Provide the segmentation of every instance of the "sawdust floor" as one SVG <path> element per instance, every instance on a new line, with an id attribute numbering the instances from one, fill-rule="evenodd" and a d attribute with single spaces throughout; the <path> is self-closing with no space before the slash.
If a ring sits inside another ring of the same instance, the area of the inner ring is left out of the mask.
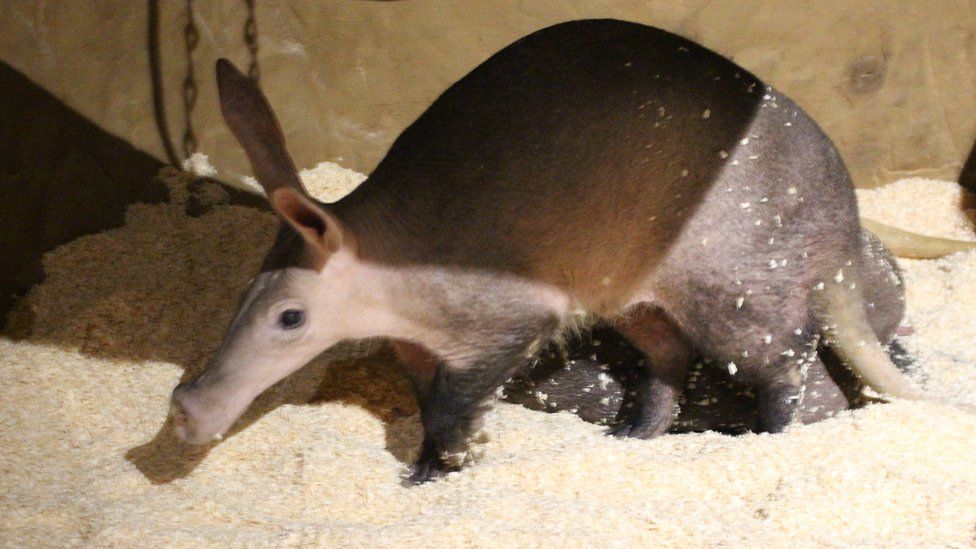
<path id="1" fill-rule="evenodd" d="M 131 206 L 125 227 L 69 243 L 45 256 L 46 282 L 33 290 L 11 320 L 26 337 L 0 339 L 0 444 L 3 450 L 0 496 L 0 543 L 7 545 L 255 545 L 288 544 L 416 546 L 435 544 L 548 546 L 589 544 L 691 546 L 780 544 L 799 545 L 974 546 L 976 537 L 976 415 L 951 405 L 903 402 L 873 406 L 777 436 L 676 435 L 649 441 L 618 441 L 569 414 L 542 414 L 503 403 L 489 419 L 490 438 L 476 464 L 442 482 L 407 488 L 401 482 L 421 436 L 408 386 L 390 369 L 391 355 L 381 348 L 367 357 L 340 359 L 329 368 L 320 359 L 263 395 L 229 438 L 205 451 L 177 444 L 164 420 L 172 386 L 199 372 L 216 347 L 237 300 L 272 237 L 275 221 L 270 214 L 236 206 L 217 206 L 203 216 L 189 217 L 181 204 Z M 918 359 L 918 379 L 943 400 L 974 404 L 976 393 L 976 253 L 934 261 L 906 261 L 910 324 L 916 333 L 902 341 Z M 950 182 L 905 181 L 861 196 L 866 211 L 879 220 L 940 235 L 974 239 L 973 217 L 961 211 L 962 192 Z M 305 176 L 326 194 L 339 195 L 358 180 L 331 165 Z"/>

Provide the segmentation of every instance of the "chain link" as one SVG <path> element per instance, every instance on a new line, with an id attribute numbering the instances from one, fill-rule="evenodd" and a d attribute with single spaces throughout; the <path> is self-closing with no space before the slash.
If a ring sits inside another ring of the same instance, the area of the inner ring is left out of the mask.
<path id="1" fill-rule="evenodd" d="M 248 70 L 248 76 L 256 82 L 260 79 L 260 72 L 258 64 L 258 38 L 255 14 L 255 6 L 256 0 L 245 0 L 248 14 L 244 28 L 244 40 L 250 55 L 250 62 Z"/>
<path id="2" fill-rule="evenodd" d="M 184 159 L 190 156 L 197 150 L 197 141 L 192 124 L 192 115 L 198 95 L 198 89 L 194 72 L 193 54 L 199 42 L 199 34 L 194 21 L 193 0 L 186 0 L 186 24 L 184 28 L 184 42 L 187 64 L 187 68 L 182 88 L 182 95 L 184 110 L 184 119 L 185 127 L 182 140 Z"/>
<path id="3" fill-rule="evenodd" d="M 182 97 L 184 109 L 184 131 L 182 141 L 184 158 L 191 156 L 197 149 L 198 144 L 192 124 L 192 116 L 198 96 L 198 87 L 195 77 L 193 54 L 199 42 L 199 33 L 194 20 L 194 0 L 186 0 L 186 22 L 183 30 L 186 59 L 186 73 L 182 85 Z M 250 56 L 250 62 L 247 75 L 255 81 L 259 80 L 260 74 L 258 62 L 258 38 L 255 14 L 255 8 L 256 0 L 245 0 L 247 8 L 247 17 L 244 28 L 244 41 Z"/>

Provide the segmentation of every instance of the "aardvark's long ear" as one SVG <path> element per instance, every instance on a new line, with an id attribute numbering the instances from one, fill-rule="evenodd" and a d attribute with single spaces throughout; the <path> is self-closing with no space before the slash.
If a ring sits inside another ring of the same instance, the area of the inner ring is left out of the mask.
<path id="1" fill-rule="evenodd" d="M 293 161 L 287 151 L 283 133 L 269 102 L 253 80 L 247 77 L 226 59 L 219 59 L 216 65 L 217 80 L 221 110 L 224 120 L 244 149 L 250 161 L 255 176 L 265 191 L 271 205 L 281 218 L 293 226 L 311 246 L 325 253 L 334 252 L 342 243 L 342 227 L 334 215 L 308 195 L 299 178 Z"/>

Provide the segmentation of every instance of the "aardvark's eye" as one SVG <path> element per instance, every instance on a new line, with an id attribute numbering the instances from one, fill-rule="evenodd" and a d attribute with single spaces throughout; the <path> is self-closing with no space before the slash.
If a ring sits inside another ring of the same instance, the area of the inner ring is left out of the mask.
<path id="1" fill-rule="evenodd" d="M 280 325 L 285 329 L 293 329 L 303 325 L 305 318 L 305 314 L 303 311 L 296 309 L 289 309 L 281 313 L 279 320 Z"/>

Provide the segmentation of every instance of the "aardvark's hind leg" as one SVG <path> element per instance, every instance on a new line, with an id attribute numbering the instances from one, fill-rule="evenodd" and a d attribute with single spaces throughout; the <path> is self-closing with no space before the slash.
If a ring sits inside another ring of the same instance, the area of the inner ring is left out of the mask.
<path id="1" fill-rule="evenodd" d="M 659 309 L 649 304 L 642 303 L 634 306 L 613 324 L 627 339 L 645 354 L 644 362 L 638 365 L 641 381 L 637 385 L 636 394 L 625 400 L 625 406 L 620 413 L 620 422 L 609 431 L 613 435 L 646 439 L 664 434 L 674 421 L 675 411 L 688 369 L 693 359 L 693 350 L 674 323 Z"/>

